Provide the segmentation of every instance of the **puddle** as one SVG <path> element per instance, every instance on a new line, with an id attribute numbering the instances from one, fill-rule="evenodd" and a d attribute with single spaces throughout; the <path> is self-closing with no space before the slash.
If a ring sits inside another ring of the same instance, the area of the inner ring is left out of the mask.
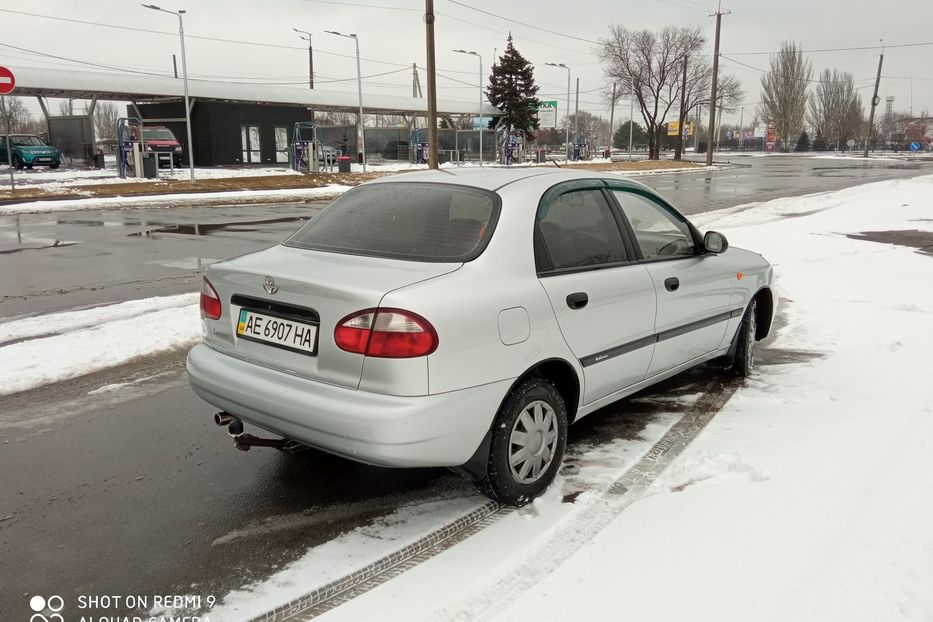
<path id="1" fill-rule="evenodd" d="M 933 232 L 929 231 L 911 230 L 900 230 L 898 231 L 885 231 L 863 232 L 856 234 L 847 234 L 848 238 L 860 240 L 876 242 L 913 248 L 918 252 L 929 256 L 933 256 Z"/>
<path id="2" fill-rule="evenodd" d="M 210 235 L 219 231 L 238 232 L 254 232 L 260 229 L 255 225 L 265 225 L 281 223 L 296 223 L 306 221 L 309 217 L 298 216 L 252 221 L 240 221 L 224 223 L 189 224 L 179 224 L 165 225 L 139 232 L 128 234 L 129 237 L 151 237 L 155 234 L 174 234 L 198 236 Z"/>

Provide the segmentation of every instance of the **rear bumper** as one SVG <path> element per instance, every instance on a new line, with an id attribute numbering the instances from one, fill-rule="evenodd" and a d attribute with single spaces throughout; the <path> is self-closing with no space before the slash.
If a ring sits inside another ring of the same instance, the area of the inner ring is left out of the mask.
<path id="1" fill-rule="evenodd" d="M 382 466 L 405 467 L 458 466 L 468 462 L 489 429 L 501 402 L 513 381 L 507 380 L 444 394 L 410 397 L 390 396 L 322 383 L 252 364 L 219 352 L 201 344 L 192 349 L 186 361 L 190 384 L 197 395 L 209 403 L 261 428 L 353 460 Z"/>

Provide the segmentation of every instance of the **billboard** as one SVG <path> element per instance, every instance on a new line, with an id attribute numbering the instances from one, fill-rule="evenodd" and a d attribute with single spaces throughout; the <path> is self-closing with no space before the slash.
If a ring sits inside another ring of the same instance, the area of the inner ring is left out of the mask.
<path id="1" fill-rule="evenodd" d="M 550 100 L 548 101 L 540 101 L 537 107 L 537 113 L 540 129 L 552 129 L 557 128 L 558 113 L 557 112 L 557 100 Z"/>
<path id="2" fill-rule="evenodd" d="M 667 123 L 667 136 L 677 136 L 679 128 L 679 121 L 671 121 Z M 684 125 L 684 137 L 692 136 L 694 133 L 694 123 L 688 121 Z"/>

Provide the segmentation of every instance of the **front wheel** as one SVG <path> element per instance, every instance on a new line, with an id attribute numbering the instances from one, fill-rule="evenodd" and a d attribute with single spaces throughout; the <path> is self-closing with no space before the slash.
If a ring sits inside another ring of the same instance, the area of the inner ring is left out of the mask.
<path id="1" fill-rule="evenodd" d="M 57 169 L 60 167 L 60 163 L 59 161 L 55 161 L 50 164 L 50 169 Z"/>
<path id="2" fill-rule="evenodd" d="M 18 155 L 14 154 L 12 157 L 12 167 L 18 170 L 22 170 L 24 166 L 22 159 Z"/>
<path id="3" fill-rule="evenodd" d="M 489 497 L 509 505 L 523 505 L 544 492 L 553 480 L 561 464 L 566 444 L 568 423 L 566 406 L 560 394 L 553 385 L 541 378 L 531 378 L 524 381 L 512 390 L 501 407 L 493 426 L 490 453 L 486 475 L 477 485 Z"/>
<path id="4" fill-rule="evenodd" d="M 753 300 L 747 309 L 739 329 L 738 341 L 732 368 L 735 374 L 742 377 L 750 376 L 754 368 L 754 355 L 757 327 L 757 301 Z"/>

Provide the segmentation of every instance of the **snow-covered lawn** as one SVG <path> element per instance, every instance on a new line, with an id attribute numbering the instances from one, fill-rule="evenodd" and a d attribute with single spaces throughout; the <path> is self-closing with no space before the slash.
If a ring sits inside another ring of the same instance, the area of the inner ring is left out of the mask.
<path id="1" fill-rule="evenodd" d="M 200 338 L 200 323 L 197 293 L 136 300 L 87 309 L 34 316 L 0 322 L 0 395 L 26 390 L 124 364 L 138 357 L 148 356 L 175 348 L 190 347 Z"/>
<path id="2" fill-rule="evenodd" d="M 188 205 L 231 204 L 253 201 L 294 201 L 331 198 L 349 190 L 351 186 L 332 184 L 323 187 L 261 190 L 238 190 L 194 193 L 181 193 L 154 195 L 100 197 L 80 199 L 46 200 L 31 201 L 0 206 L 0 216 L 17 214 L 74 211 L 115 208 L 146 208 L 151 209 L 170 208 Z"/>
<path id="3" fill-rule="evenodd" d="M 614 500 L 598 494 L 581 495 L 569 510 L 558 482 L 529 509 L 509 515 L 456 546 L 322 616 L 329 620 L 543 620 L 876 621 L 933 619 L 933 399 L 929 358 L 933 343 L 933 258 L 908 248 L 846 237 L 865 231 L 933 230 L 928 198 L 933 192 L 933 177 L 875 183 L 836 192 L 784 199 L 701 215 L 698 225 L 723 231 L 733 244 L 758 250 L 774 263 L 785 323 L 770 348 L 789 362 L 760 368 L 650 490 L 589 537 L 567 544 L 613 507 Z M 269 581 L 231 595 L 218 613 L 225 619 L 245 619 L 251 595 L 265 605 L 309 591 L 334 574 L 333 559 L 346 558 L 349 573 L 374 543 L 368 527 L 316 549 Z M 425 527 L 418 521 L 400 532 L 393 516 L 392 538 L 404 543 Z"/>

